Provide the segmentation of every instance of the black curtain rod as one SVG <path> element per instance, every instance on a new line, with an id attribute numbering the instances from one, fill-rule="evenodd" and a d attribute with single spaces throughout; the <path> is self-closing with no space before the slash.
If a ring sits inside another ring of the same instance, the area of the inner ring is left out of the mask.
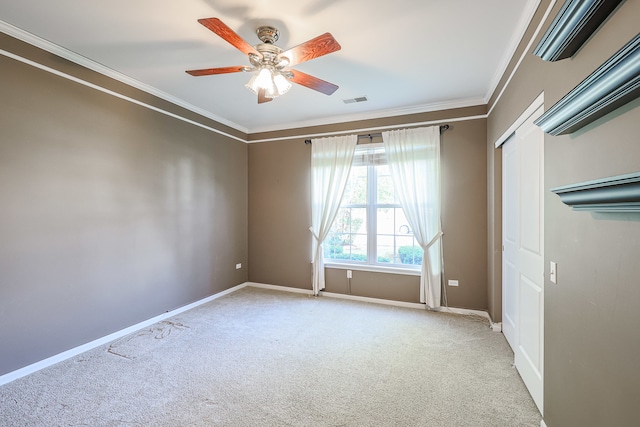
<path id="1" fill-rule="evenodd" d="M 380 137 L 383 135 L 379 132 L 377 133 L 372 133 L 368 134 L 358 135 L 358 139 L 364 138 L 368 138 L 370 141 L 375 137 Z M 450 128 L 451 127 L 447 124 L 440 126 L 440 133 L 442 133 Z M 312 143 L 311 139 L 307 139 L 304 141 L 307 145 Z"/>

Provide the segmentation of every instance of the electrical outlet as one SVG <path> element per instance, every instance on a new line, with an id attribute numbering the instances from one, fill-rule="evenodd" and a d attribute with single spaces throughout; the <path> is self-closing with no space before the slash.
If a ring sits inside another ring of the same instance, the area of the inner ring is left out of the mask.
<path id="1" fill-rule="evenodd" d="M 457 286 L 455 287 L 459 286 L 458 280 L 448 280 L 448 285 L 451 286 Z"/>
<path id="2" fill-rule="evenodd" d="M 237 268 L 235 269 L 240 269 L 242 268 L 242 264 L 241 263 L 237 263 L 235 267 Z"/>
<path id="3" fill-rule="evenodd" d="M 352 270 L 346 270 L 347 278 L 350 279 L 352 278 Z"/>
<path id="4" fill-rule="evenodd" d="M 550 264 L 550 281 L 555 284 L 557 284 L 557 265 L 555 262 L 551 261 Z"/>

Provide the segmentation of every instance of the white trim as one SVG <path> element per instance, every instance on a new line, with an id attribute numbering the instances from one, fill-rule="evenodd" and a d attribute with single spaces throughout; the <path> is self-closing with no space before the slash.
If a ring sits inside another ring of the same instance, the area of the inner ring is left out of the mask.
<path id="1" fill-rule="evenodd" d="M 491 320 L 490 325 L 491 329 L 495 332 L 502 332 L 502 323 L 500 322 L 495 323 L 492 321 Z"/>
<path id="2" fill-rule="evenodd" d="M 167 111 L 111 90 L 86 81 L 77 77 L 73 76 L 52 68 L 28 59 L 10 52 L 0 49 L 0 55 L 2 55 L 31 66 L 69 80 L 118 98 L 149 109 L 196 126 L 219 134 L 245 143 L 247 142 L 246 140 L 227 133 L 195 121 Z"/>
<path id="3" fill-rule="evenodd" d="M 477 310 L 461 308 L 451 307 L 446 307 L 442 306 L 436 308 L 428 309 L 429 311 L 442 312 L 464 315 L 472 315 L 481 317 L 488 320 L 489 323 L 491 323 L 491 319 L 489 315 L 486 311 Z"/>
<path id="4" fill-rule="evenodd" d="M 349 300 L 372 303 L 416 309 L 420 309 L 424 310 L 426 306 L 425 304 L 399 301 L 375 298 L 353 295 L 336 293 L 321 291 L 319 295 L 331 298 Z"/>
<path id="5" fill-rule="evenodd" d="M 243 288 L 248 285 L 246 282 L 205 298 L 154 317 L 97 339 L 34 363 L 19 369 L 0 376 L 0 386 L 63 361 L 132 333 L 161 321 L 197 307 Z"/>
<path id="6" fill-rule="evenodd" d="M 437 124 L 488 118 L 487 114 L 427 121 L 407 123 L 375 127 L 354 129 L 343 131 L 326 132 L 311 134 L 298 134 L 290 136 L 250 140 L 244 139 L 179 115 L 151 105 L 63 72 L 7 51 L 0 49 L 0 54 L 23 63 L 104 93 L 166 115 L 244 143 L 255 143 L 315 137 L 342 135 L 352 133 L 360 133 L 419 126 L 425 126 Z M 209 116 L 170 99 L 165 99 L 174 104 L 212 119 L 224 124 L 221 120 L 215 119 Z M 463 105 L 459 103 L 447 105 L 439 104 L 439 108 L 444 109 L 465 106 L 475 106 L 479 104 Z M 0 30 L 10 35 L 15 35 L 5 31 L 4 25 L 9 25 L 0 20 Z M 130 82 L 116 79 L 133 87 L 143 90 Z M 86 67 L 112 78 L 116 78 L 93 68 Z M 60 54 L 56 51 L 42 48 L 54 54 Z M 32 43 L 26 36 L 22 41 Z M 144 91 L 161 98 L 163 97 L 148 91 Z M 390 117 L 381 113 L 378 117 Z M 443 111 L 435 109 L 421 111 Z M 343 121 L 352 121 L 352 117 Z M 237 129 L 247 133 L 245 129 Z M 410 114 L 406 110 L 403 114 Z M 86 66 L 83 62 L 78 64 Z M 36 47 L 42 47 L 35 43 Z M 284 130 L 289 128 L 280 128 Z"/>
<path id="7" fill-rule="evenodd" d="M 412 269 L 393 267 L 373 265 L 371 264 L 353 264 L 333 262 L 325 262 L 325 268 L 339 269 L 359 271 L 374 272 L 394 274 L 408 275 L 415 276 L 420 276 L 422 272 L 418 269 Z"/>
<path id="8" fill-rule="evenodd" d="M 531 104 L 495 142 L 495 147 L 498 148 L 507 141 L 510 136 L 526 121 L 537 109 L 544 106 L 544 92 L 542 92 Z"/>
<path id="9" fill-rule="evenodd" d="M 547 426 L 544 420 L 542 419 L 540 423 L 540 426 L 543 427 L 547 427 Z"/>
<path id="10" fill-rule="evenodd" d="M 504 92 L 510 83 L 512 79 L 525 57 L 528 53 L 533 43 L 547 19 L 557 0 L 552 0 L 548 7 L 536 30 L 532 36 L 526 47 L 523 51 L 520 57 L 498 95 L 496 99 L 489 109 L 487 115 L 489 116 L 499 101 Z"/>
<path id="11" fill-rule="evenodd" d="M 299 293 L 311 295 L 314 293 L 311 289 L 306 289 L 290 287 L 277 285 L 273 285 L 253 282 L 247 282 L 246 285 L 250 287 L 280 291 L 284 292 Z"/>
<path id="12" fill-rule="evenodd" d="M 4 21 L 0 20 L 0 31 L 6 34 L 39 48 L 101 74 L 160 98 L 186 109 L 244 133 L 249 133 L 247 129 L 233 122 L 215 115 L 205 110 L 195 106 L 160 90 L 148 85 L 85 57 L 67 49 L 10 24 Z"/>
<path id="13" fill-rule="evenodd" d="M 354 114 L 348 114 L 318 119 L 295 122 L 291 122 L 285 125 L 271 126 L 250 129 L 250 133 L 257 133 L 277 131 L 307 127 L 330 125 L 354 121 L 359 121 L 400 116 L 453 109 L 486 105 L 486 101 L 482 98 L 467 99 L 428 104 L 424 104 L 419 106 L 383 110 Z"/>
<path id="14" fill-rule="evenodd" d="M 524 12 L 521 16 L 516 28 L 515 36 L 511 38 L 510 43 L 506 50 L 496 71 L 492 79 L 487 92 L 484 103 L 487 104 L 491 96 L 495 90 L 506 70 L 508 65 L 516 51 L 518 46 L 521 42 L 530 23 L 540 3 L 540 0 L 528 0 Z"/>
<path id="15" fill-rule="evenodd" d="M 391 300 L 361 296 L 321 291 L 320 296 L 332 298 L 349 300 L 372 303 L 416 309 L 427 310 L 435 312 L 445 312 L 462 315 L 472 315 L 479 316 L 491 321 L 489 314 L 484 311 L 450 307 L 442 307 L 435 309 L 427 309 L 425 304 Z M 246 285 L 252 287 L 281 291 L 299 293 L 311 295 L 313 294 L 312 290 L 308 289 L 295 288 L 283 286 L 273 285 L 251 282 L 247 282 Z"/>
<path id="16" fill-rule="evenodd" d="M 269 127 L 250 129 L 213 114 L 208 111 L 193 105 L 85 57 L 1 20 L 0 21 L 0 31 L 36 47 L 71 61 L 93 71 L 106 76 L 222 124 L 247 134 L 286 130 L 295 128 L 335 124 L 361 120 L 384 118 L 474 106 L 486 105 L 493 94 L 506 68 L 513 53 L 505 56 L 495 75 L 488 91 L 484 98 L 477 98 L 427 104 L 411 107 L 348 115 L 344 115 L 321 119 L 289 123 L 285 126 Z M 98 86 L 14 54 L 4 51 L 0 51 L 4 55 L 84 85 L 151 109 L 239 141 L 251 143 L 300 138 L 300 135 L 296 136 L 248 141 L 194 121 Z M 486 115 L 446 120 L 453 121 L 464 119 L 485 118 L 490 115 L 510 82 L 556 2 L 552 0 L 543 18 L 493 104 Z M 541 0 L 529 0 L 518 26 L 520 36 L 513 38 L 508 52 L 515 51 L 523 35 Z M 441 123 L 445 120 L 389 126 L 370 130 Z M 340 134 L 347 132 L 330 132 L 307 136 L 322 136 Z M 352 132 L 366 132 L 367 129 L 352 130 Z"/>
<path id="17" fill-rule="evenodd" d="M 405 123 L 401 123 L 393 125 L 382 126 L 366 128 L 352 129 L 340 131 L 326 132 L 311 134 L 299 134 L 288 136 L 261 139 L 257 140 L 249 140 L 248 143 L 256 143 L 276 141 L 305 138 L 309 138 L 340 135 L 344 135 L 356 133 L 364 133 L 377 132 L 389 129 L 398 129 L 439 124 L 480 119 L 485 119 L 489 116 L 485 114 L 472 116 L 460 117 L 419 122 Z"/>
<path id="18" fill-rule="evenodd" d="M 397 109 L 392 109 L 354 115 L 344 115 L 321 119 L 301 122 L 293 122 L 283 126 L 249 129 L 212 114 L 207 111 L 107 67 L 69 50 L 12 25 L 0 19 L 0 31 L 22 41 L 80 65 L 88 69 L 165 100 L 175 105 L 247 134 L 286 130 L 307 127 L 400 116 L 459 108 L 485 105 L 487 101 L 481 98 L 451 101 Z M 303 137 L 318 137 L 360 132 L 368 132 L 459 121 L 487 118 L 487 114 L 438 120 L 400 124 L 378 127 L 312 134 L 299 134 L 292 136 L 252 140 L 244 139 L 140 101 L 105 88 L 18 55 L 1 49 L 0 54 L 34 67 L 94 89 L 205 129 L 245 143 L 253 143 L 295 139 Z"/>

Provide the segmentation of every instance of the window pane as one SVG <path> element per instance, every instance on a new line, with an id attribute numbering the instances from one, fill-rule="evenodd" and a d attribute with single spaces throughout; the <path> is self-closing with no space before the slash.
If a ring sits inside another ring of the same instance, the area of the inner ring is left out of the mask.
<path id="1" fill-rule="evenodd" d="M 327 259 L 367 262 L 367 223 L 366 225 L 367 212 L 367 208 L 340 208 L 335 220 L 330 234 L 325 241 L 324 245 L 324 254 Z"/>
<path id="2" fill-rule="evenodd" d="M 395 234 L 412 236 L 413 234 L 412 230 L 405 216 L 404 212 L 402 208 L 395 208 Z"/>
<path id="3" fill-rule="evenodd" d="M 352 166 L 342 202 L 341 206 L 352 205 L 366 205 L 367 201 L 367 166 Z"/>
<path id="4" fill-rule="evenodd" d="M 407 265 L 420 265 L 422 261 L 423 252 L 422 248 L 418 245 L 413 236 L 397 236 L 396 239 L 396 244 L 398 249 L 397 255 L 400 263 Z"/>
<path id="5" fill-rule="evenodd" d="M 367 247 L 367 234 L 331 233 L 327 238 L 324 244 L 324 253 L 325 259 L 365 262 L 367 261 L 367 257 L 366 253 Z"/>
<path id="6" fill-rule="evenodd" d="M 330 233 L 326 239 L 323 245 L 324 249 L 324 255 L 325 259 L 340 259 L 341 254 L 343 254 L 344 248 L 343 241 L 349 238 L 348 235 L 343 234 L 339 233 Z"/>
<path id="7" fill-rule="evenodd" d="M 395 225 L 394 208 L 377 208 L 377 234 L 380 235 L 382 234 L 391 235 L 395 234 Z"/>
<path id="8" fill-rule="evenodd" d="M 367 230 L 367 208 L 349 208 L 349 217 L 350 233 L 357 233 L 366 234 Z"/>
<path id="9" fill-rule="evenodd" d="M 350 252 L 349 260 L 353 261 L 366 262 L 367 260 L 367 234 L 353 234 L 352 237 L 352 243 L 349 248 Z"/>
<path id="10" fill-rule="evenodd" d="M 395 197 L 395 193 L 392 179 L 390 173 L 388 165 L 376 165 L 377 181 L 377 204 L 394 204 L 398 203 Z"/>
<path id="11" fill-rule="evenodd" d="M 394 263 L 395 259 L 394 236 L 377 235 L 377 262 L 382 263 Z"/>
<path id="12" fill-rule="evenodd" d="M 400 235 L 406 235 L 411 236 L 413 235 L 412 231 L 404 214 L 403 208 L 396 208 L 391 207 L 387 208 L 377 208 L 377 234 Z"/>
<path id="13" fill-rule="evenodd" d="M 331 229 L 332 232 L 337 233 L 366 233 L 367 226 L 366 221 L 367 214 L 366 213 L 366 208 L 354 208 L 344 207 L 339 209 Z"/>

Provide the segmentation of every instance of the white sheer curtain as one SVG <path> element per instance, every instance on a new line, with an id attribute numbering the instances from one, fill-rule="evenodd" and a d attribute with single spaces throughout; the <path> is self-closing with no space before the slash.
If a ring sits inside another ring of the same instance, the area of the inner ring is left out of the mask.
<path id="1" fill-rule="evenodd" d="M 316 296 L 325 286 L 323 249 L 322 245 L 330 230 L 339 208 L 350 171 L 357 140 L 357 135 L 350 135 L 325 138 L 312 139 L 311 183 L 312 203 L 311 209 L 312 217 L 312 224 L 310 230 L 314 237 L 313 252 L 313 292 Z"/>
<path id="2" fill-rule="evenodd" d="M 424 250 L 421 269 L 420 292 L 420 301 L 432 308 L 440 307 L 442 264 L 440 205 L 440 137 L 439 126 L 411 129 L 382 132 L 383 140 L 391 174 L 398 197 L 406 217 L 417 241 Z"/>

